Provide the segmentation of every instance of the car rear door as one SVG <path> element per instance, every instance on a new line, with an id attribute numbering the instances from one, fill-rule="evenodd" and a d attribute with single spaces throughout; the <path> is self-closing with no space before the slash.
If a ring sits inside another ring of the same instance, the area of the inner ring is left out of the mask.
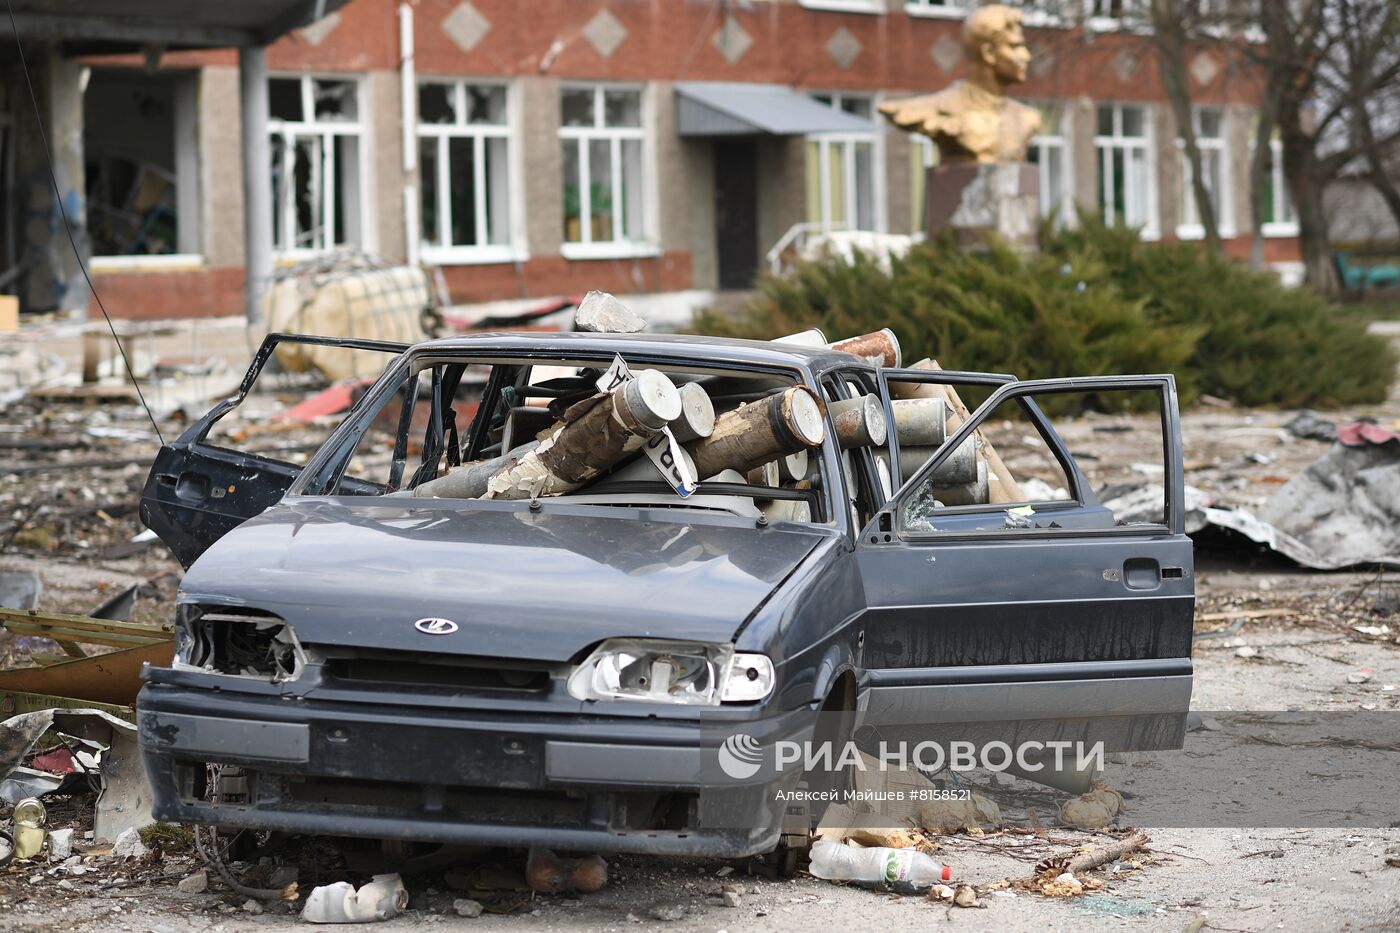
<path id="1" fill-rule="evenodd" d="M 279 334 L 269 334 L 259 348 L 236 394 L 215 406 L 157 454 L 141 494 L 140 512 L 141 520 L 163 540 L 185 568 L 228 531 L 279 501 L 303 467 L 275 457 L 252 455 L 208 442 L 213 426 L 244 402 L 278 345 L 286 342 L 384 353 L 386 363 L 409 347 L 406 343 Z"/>
<path id="2" fill-rule="evenodd" d="M 865 705 L 873 717 L 897 715 L 928 722 L 1185 712 L 1190 699 L 1193 592 L 1192 542 L 1184 534 L 1182 463 L 1176 394 L 1172 376 L 1017 381 L 998 388 L 899 489 L 862 532 L 857 546 L 867 605 L 864 622 Z M 967 489 L 949 484 L 971 437 L 980 463 L 988 466 L 1005 491 L 999 501 L 966 501 Z M 1075 432 L 1077 448 L 1137 429 L 1161 461 L 1122 446 L 1121 455 L 1082 453 L 1089 468 L 1082 467 L 1057 429 L 1063 423 Z M 1070 405 L 1137 414 L 1057 414 Z M 1132 512 L 1135 503 L 1147 501 L 1147 515 Z"/>

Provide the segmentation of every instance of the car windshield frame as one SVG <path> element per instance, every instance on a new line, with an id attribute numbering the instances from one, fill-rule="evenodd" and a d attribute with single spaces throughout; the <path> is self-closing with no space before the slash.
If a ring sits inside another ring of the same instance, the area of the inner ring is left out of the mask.
<path id="1" fill-rule="evenodd" d="M 402 508 L 406 500 L 401 495 L 349 496 L 322 491 L 352 454 L 382 407 L 411 375 L 443 363 L 474 365 L 520 362 L 524 363 L 566 365 L 576 362 L 597 363 L 603 368 L 620 355 L 631 369 L 659 368 L 684 372 L 778 378 L 819 392 L 816 375 L 806 366 L 775 361 L 767 362 L 728 358 L 708 344 L 701 353 L 686 353 L 682 344 L 673 353 L 625 345 L 533 346 L 528 344 L 502 345 L 494 342 L 489 346 L 418 345 L 399 356 L 361 397 L 311 457 L 288 489 L 285 499 L 315 499 L 391 505 Z M 818 491 L 826 520 L 801 523 L 849 531 L 849 520 L 833 494 L 829 477 L 838 476 L 834 439 L 828 427 L 827 436 L 818 450 L 823 479 Z M 432 507 L 434 503 L 455 503 L 475 500 L 409 498 L 414 507 Z M 538 499 L 541 504 L 556 501 L 588 508 L 569 494 Z M 531 500 L 523 500 L 508 500 L 527 508 Z M 616 508 L 608 505 L 592 504 L 598 508 Z"/>

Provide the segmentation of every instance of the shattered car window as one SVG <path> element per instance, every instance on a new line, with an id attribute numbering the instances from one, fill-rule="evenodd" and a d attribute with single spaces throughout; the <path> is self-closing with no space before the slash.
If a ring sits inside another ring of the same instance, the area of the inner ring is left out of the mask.
<path id="1" fill-rule="evenodd" d="M 657 505 L 726 511 L 745 517 L 805 522 L 826 521 L 820 454 L 826 430 L 823 408 L 815 393 L 792 377 L 672 365 L 632 365 L 619 356 L 609 359 L 441 359 L 423 363 L 395 383 L 376 386 L 357 422 L 359 432 L 341 463 L 333 464 L 323 493 L 308 487 L 310 494 L 399 496 L 423 499 L 528 499 L 565 496 L 588 504 Z"/>
<path id="2" fill-rule="evenodd" d="M 919 472 L 934 454 L 944 455 L 941 463 L 909 496 L 903 514 L 907 531 L 1028 530 L 1163 525 L 1167 522 L 1164 479 L 1168 472 L 1160 395 L 1155 390 L 1125 389 L 1108 391 L 1072 392 L 1007 398 L 980 419 L 979 428 L 949 453 L 937 448 L 907 447 L 900 450 L 901 470 L 906 480 Z M 1067 449 L 1070 460 L 1061 459 L 1060 448 Z M 949 425 L 950 439 L 957 429 Z"/>

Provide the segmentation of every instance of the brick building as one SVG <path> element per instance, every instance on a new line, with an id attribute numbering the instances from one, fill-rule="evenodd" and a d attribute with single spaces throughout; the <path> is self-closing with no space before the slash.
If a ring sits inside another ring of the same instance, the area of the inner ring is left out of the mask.
<path id="1" fill-rule="evenodd" d="M 875 110 L 880 100 L 940 89 L 962 75 L 961 19 L 970 0 L 414 0 L 353 0 L 345 7 L 267 49 L 274 255 L 281 262 L 342 245 L 440 265 L 457 302 L 533 297 L 601 288 L 624 294 L 745 288 L 772 247 L 796 227 L 917 233 L 930 145 L 881 123 Z M 154 70 L 131 58 L 86 58 L 85 123 L 87 214 L 97 282 L 114 314 L 143 317 L 236 314 L 243 310 L 245 248 L 237 57 L 235 52 L 168 52 Z M 1033 75 L 1017 97 L 1045 108 L 1044 130 L 1035 142 L 1044 209 L 1069 213 L 1076 200 L 1163 238 L 1200 236 L 1174 123 L 1147 40 L 1118 22 L 1123 0 L 1060 0 L 1027 10 Z M 1219 51 L 1199 50 L 1188 63 L 1196 120 L 1223 233 L 1233 254 L 1248 255 L 1251 82 Z M 1282 174 L 1275 159 L 1264 255 L 1286 273 L 1297 272 L 1298 249 Z M 159 206 L 138 234 L 109 235 L 101 221 L 143 194 L 132 173 L 151 177 L 140 207 Z"/>

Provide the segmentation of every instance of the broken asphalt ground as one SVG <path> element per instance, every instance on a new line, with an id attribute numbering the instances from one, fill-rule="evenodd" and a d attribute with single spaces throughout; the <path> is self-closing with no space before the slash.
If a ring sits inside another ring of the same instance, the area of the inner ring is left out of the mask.
<path id="1" fill-rule="evenodd" d="M 1150 856 L 1138 870 L 1089 872 L 1105 889 L 1083 898 L 1054 899 L 1014 888 L 982 894 L 983 909 L 963 909 L 799 877 L 782 880 L 751 876 L 718 860 L 610 857 L 610 885 L 600 893 L 581 897 L 537 896 L 512 914 L 458 918 L 441 874 L 407 878 L 411 899 L 408 914 L 375 927 L 390 932 L 430 923 L 439 929 L 736 931 L 810 929 L 919 930 L 946 925 L 968 930 L 1185 930 L 1197 916 L 1212 930 L 1400 930 L 1400 869 L 1386 863 L 1400 857 L 1400 829 L 1161 829 L 1143 826 L 1151 836 Z M 1244 618 L 1238 632 L 1197 642 L 1193 707 L 1202 710 L 1400 710 L 1400 573 L 1304 571 L 1270 554 L 1243 546 L 1229 549 L 1201 548 L 1197 555 L 1197 632 L 1219 631 Z M 43 580 L 42 609 L 82 614 L 120 588 L 179 568 L 159 544 L 134 550 L 126 544 L 140 529 L 134 510 L 145 466 L 87 467 L 75 462 L 148 458 L 153 448 L 138 439 L 89 438 L 79 454 L 57 449 L 5 449 L 0 461 L 27 465 L 25 472 L 0 473 L 0 570 L 35 570 Z M 47 863 L 17 863 L 0 870 L 0 931 L 288 931 L 308 926 L 276 905 L 253 915 L 215 879 L 203 895 L 178 892 L 175 879 L 199 866 L 191 857 L 170 855 L 161 866 L 99 860 L 97 870 L 78 877 L 46 874 Z M 1221 504 L 1255 508 L 1282 483 L 1328 449 L 1324 442 L 1296 439 L 1280 428 L 1295 412 L 1249 411 L 1201 405 L 1183 415 L 1187 483 L 1206 489 Z M 943 837 L 939 858 L 952 866 L 954 879 L 977 885 L 1030 877 L 1033 863 L 1052 851 L 1023 837 Z M 142 432 L 139 409 L 20 404 L 1 414 L 7 440 L 77 436 L 97 410 L 114 425 Z M 139 601 L 134 621 L 168 621 L 174 584 L 165 578 L 156 597 Z M 1399 388 L 1386 404 L 1323 414 L 1338 421 L 1369 414 L 1385 425 L 1400 419 Z M 1084 419 L 1063 430 L 1072 447 L 1081 436 L 1128 446 L 1135 434 L 1094 432 L 1095 419 Z M 1131 480 L 1131 448 L 1100 460 L 1105 472 L 1094 484 Z M 0 660 L 23 659 L 28 649 L 0 634 Z M 722 883 L 743 885 L 738 908 L 724 907 L 718 894 Z M 276 434 L 278 444 L 312 443 L 323 429 L 308 429 L 303 437 Z M 1355 625 L 1391 627 L 1387 636 L 1362 635 Z M 1347 675 L 1370 668 L 1366 683 L 1350 683 Z M 1111 837 L 1063 832 L 1101 845 Z"/>

